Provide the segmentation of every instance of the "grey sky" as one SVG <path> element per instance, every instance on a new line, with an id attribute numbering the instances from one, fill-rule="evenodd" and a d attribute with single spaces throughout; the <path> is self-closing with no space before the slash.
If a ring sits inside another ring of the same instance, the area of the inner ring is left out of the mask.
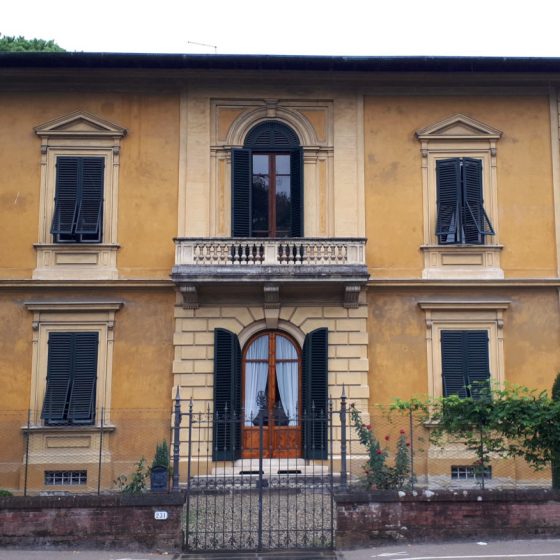
<path id="1" fill-rule="evenodd" d="M 214 48 L 195 46 L 187 41 L 217 45 L 217 53 L 359 55 L 449 55 L 500 56 L 560 56 L 558 34 L 560 3 L 553 0 L 470 0 L 466 2 L 451 0 L 285 0 L 276 3 L 253 0 L 26 0 L 14 1 L 4 0 L 0 18 L 0 34 L 53 39 L 69 51 L 214 53 Z"/>

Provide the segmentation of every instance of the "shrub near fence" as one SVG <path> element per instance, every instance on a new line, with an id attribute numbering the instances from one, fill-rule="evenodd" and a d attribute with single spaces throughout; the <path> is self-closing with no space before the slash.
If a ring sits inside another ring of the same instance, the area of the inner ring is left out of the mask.
<path id="1" fill-rule="evenodd" d="M 434 427 L 427 422 L 424 414 L 410 410 L 398 411 L 388 405 L 370 407 L 366 413 L 360 412 L 363 426 L 370 430 L 378 443 L 380 456 L 385 458 L 385 464 L 391 468 L 396 466 L 399 439 L 403 438 L 407 446 L 410 465 L 408 482 L 401 483 L 403 489 L 411 488 L 418 489 L 429 488 L 435 490 L 480 488 L 484 486 L 488 488 L 516 489 L 521 488 L 551 488 L 551 473 L 550 466 L 536 470 L 520 457 L 503 458 L 491 453 L 488 466 L 483 472 L 477 468 L 477 454 L 468 450 L 461 440 L 450 438 L 444 438 L 437 444 L 430 442 L 430 436 Z M 368 453 L 361 440 L 354 421 L 349 417 L 348 452 L 348 463 L 349 478 L 354 486 L 377 487 L 371 480 L 371 465 L 367 465 Z M 398 484 L 390 487 L 398 488 Z"/>
<path id="2" fill-rule="evenodd" d="M 122 474 L 129 481 L 140 459 L 144 457 L 147 467 L 152 465 L 156 446 L 165 440 L 169 443 L 173 462 L 173 419 L 169 410 L 146 410 L 114 409 L 104 413 L 94 426 L 66 427 L 35 424 L 30 420 L 41 416 L 36 412 L 21 411 L 0 413 L 0 488 L 16 494 L 63 493 L 102 493 L 119 491 L 115 482 Z M 375 406 L 360 412 L 364 425 L 370 427 L 378 442 L 387 466 L 394 466 L 396 449 L 400 438 L 404 438 L 410 466 L 407 485 L 417 488 L 429 487 L 433 489 L 480 488 L 482 474 L 487 488 L 551 487 L 551 473 L 548 467 L 541 471 L 534 471 L 520 458 L 503 459 L 491 454 L 488 467 L 483 474 L 475 469 L 476 456 L 459 441 L 448 439 L 439 446 L 429 443 L 430 427 L 425 424 L 422 416 L 410 411 L 391 411 L 390 406 Z M 333 418 L 329 444 L 335 474 L 341 472 L 344 462 L 348 484 L 365 488 L 367 452 L 352 421 L 350 405 L 347 410 L 344 435 L 340 415 L 340 402 L 333 402 Z M 178 429 L 178 487 L 184 488 L 187 480 L 188 437 L 188 401 L 182 401 Z M 196 445 L 208 445 L 208 465 L 203 466 L 205 471 L 211 467 L 212 431 L 198 428 L 190 433 L 197 438 Z M 345 449 L 344 458 L 342 451 L 343 436 Z"/>

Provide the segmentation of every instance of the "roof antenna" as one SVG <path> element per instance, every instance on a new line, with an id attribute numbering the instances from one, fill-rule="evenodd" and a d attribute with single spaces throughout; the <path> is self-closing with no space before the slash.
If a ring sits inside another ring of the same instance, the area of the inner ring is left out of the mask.
<path id="1" fill-rule="evenodd" d="M 187 44 L 195 45 L 200 46 L 212 48 L 214 49 L 214 54 L 217 54 L 217 46 L 215 45 L 208 44 L 199 42 L 187 41 Z"/>

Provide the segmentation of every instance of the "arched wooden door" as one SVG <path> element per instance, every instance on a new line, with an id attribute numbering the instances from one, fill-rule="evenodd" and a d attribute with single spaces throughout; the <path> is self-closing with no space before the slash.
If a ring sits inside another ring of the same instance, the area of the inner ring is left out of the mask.
<path id="1" fill-rule="evenodd" d="M 243 353 L 242 400 L 244 406 L 242 433 L 242 457 L 247 458 L 255 458 L 259 456 L 260 442 L 259 427 L 262 422 L 263 429 L 263 457 L 268 458 L 287 458 L 300 457 L 302 453 L 301 410 L 301 352 L 294 340 L 284 333 L 269 331 L 255 336 L 248 342 Z"/>

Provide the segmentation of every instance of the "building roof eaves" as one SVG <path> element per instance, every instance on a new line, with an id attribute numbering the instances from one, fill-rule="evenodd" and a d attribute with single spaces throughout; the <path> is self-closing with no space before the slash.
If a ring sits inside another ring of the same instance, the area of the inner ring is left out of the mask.
<path id="1" fill-rule="evenodd" d="M 440 72 L 487 73 L 491 72 L 512 73 L 551 73 L 560 72 L 560 58 L 500 57 L 444 57 L 422 56 L 394 57 L 366 56 L 358 57 L 350 56 L 268 55 L 174 54 L 68 52 L 59 53 L 35 52 L 11 53 L 0 53 L 0 68 L 67 68 L 144 69 L 235 70 L 300 71 L 331 72 Z"/>

